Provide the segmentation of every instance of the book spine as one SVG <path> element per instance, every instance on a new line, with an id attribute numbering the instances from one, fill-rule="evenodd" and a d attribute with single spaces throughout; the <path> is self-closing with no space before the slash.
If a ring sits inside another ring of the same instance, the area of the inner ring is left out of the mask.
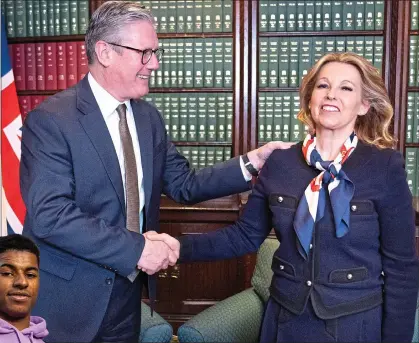
<path id="1" fill-rule="evenodd" d="M 58 90 L 57 79 L 57 51 L 55 42 L 46 42 L 45 45 L 45 59 L 46 63 L 45 70 L 45 90 Z"/>

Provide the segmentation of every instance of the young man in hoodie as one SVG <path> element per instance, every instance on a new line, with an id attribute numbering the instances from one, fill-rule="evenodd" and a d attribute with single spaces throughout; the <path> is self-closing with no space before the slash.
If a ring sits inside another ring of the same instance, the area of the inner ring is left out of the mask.
<path id="1" fill-rule="evenodd" d="M 44 343 L 43 338 L 48 335 L 45 320 L 39 317 L 29 315 L 36 301 L 39 287 L 39 251 L 36 245 L 29 239 L 23 236 L 15 234 L 3 237 L 0 237 L 0 343 Z"/>

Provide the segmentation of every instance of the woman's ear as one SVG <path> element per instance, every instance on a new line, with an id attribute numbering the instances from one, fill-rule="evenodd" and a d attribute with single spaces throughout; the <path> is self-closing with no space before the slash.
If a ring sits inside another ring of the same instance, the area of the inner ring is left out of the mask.
<path id="1" fill-rule="evenodd" d="M 360 112 L 359 110 L 358 116 L 362 116 L 366 114 L 369 111 L 370 107 L 370 103 L 368 101 L 364 100 L 363 100 L 361 105 L 360 108 Z"/>

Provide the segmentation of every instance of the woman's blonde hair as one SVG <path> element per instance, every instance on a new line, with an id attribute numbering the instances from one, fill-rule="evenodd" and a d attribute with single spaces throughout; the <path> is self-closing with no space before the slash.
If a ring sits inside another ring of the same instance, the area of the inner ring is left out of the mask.
<path id="1" fill-rule="evenodd" d="M 310 69 L 308 73 L 303 79 L 300 89 L 300 96 L 301 108 L 298 115 L 298 119 L 309 126 L 310 130 L 314 132 L 315 126 L 310 113 L 309 105 L 313 90 L 319 73 L 322 67 L 328 63 L 333 62 L 337 62 L 349 64 L 355 67 L 361 75 L 362 85 L 362 100 L 368 102 L 370 106 L 369 110 L 365 115 L 357 117 L 355 125 L 355 131 L 359 139 L 366 143 L 374 145 L 380 148 L 394 148 L 395 140 L 389 129 L 393 115 L 393 108 L 391 104 L 383 81 L 378 71 L 372 64 L 362 57 L 350 52 L 344 53 L 332 53 L 324 56 Z"/>

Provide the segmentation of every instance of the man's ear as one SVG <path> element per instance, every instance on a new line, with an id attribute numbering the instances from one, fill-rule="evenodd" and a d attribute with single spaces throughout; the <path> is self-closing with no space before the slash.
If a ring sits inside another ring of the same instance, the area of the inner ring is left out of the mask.
<path id="1" fill-rule="evenodd" d="M 114 52 L 110 45 L 103 41 L 97 41 L 95 45 L 95 51 L 98 62 L 106 68 L 107 67 L 111 65 L 114 56 L 113 53 Z"/>

